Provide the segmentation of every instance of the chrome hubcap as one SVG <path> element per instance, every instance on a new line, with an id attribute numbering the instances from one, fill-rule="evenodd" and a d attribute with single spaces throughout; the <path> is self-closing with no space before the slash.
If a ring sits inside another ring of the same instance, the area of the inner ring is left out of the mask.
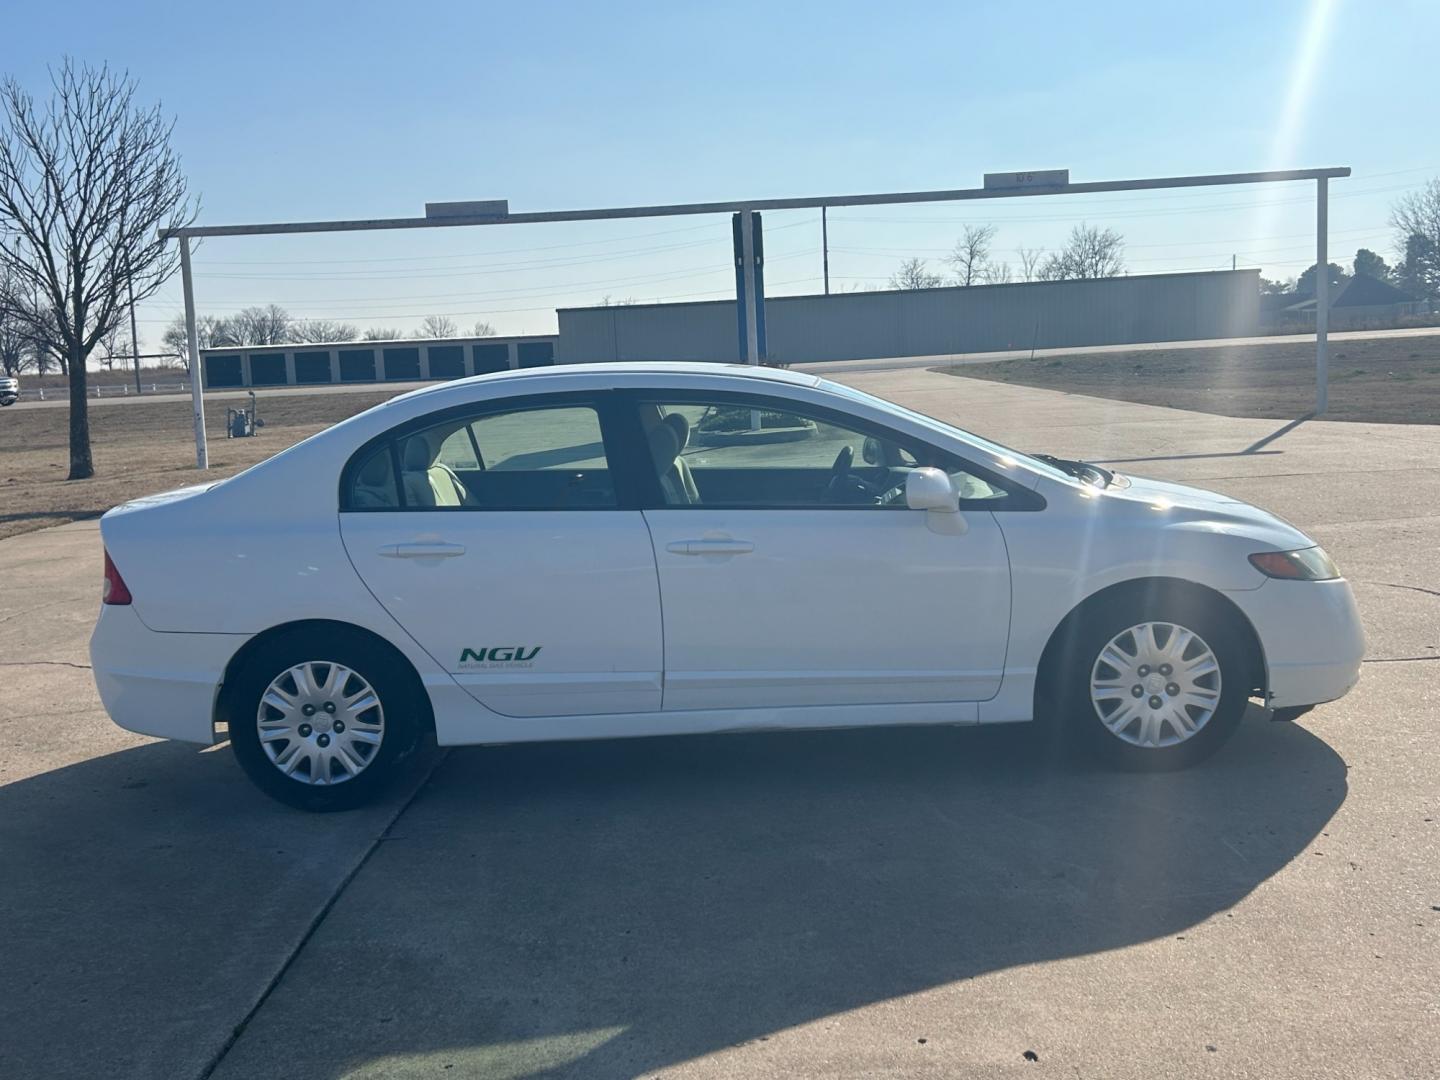
<path id="1" fill-rule="evenodd" d="M 358 776 L 373 760 L 383 740 L 384 718 L 380 700 L 368 682 L 354 671 L 334 662 L 310 661 L 293 666 L 272 681 L 260 700 L 256 722 L 260 741 L 270 761 L 289 778 L 311 785 L 333 785 Z"/>
<path id="2" fill-rule="evenodd" d="M 1137 624 L 1116 635 L 1101 651 L 1092 669 L 1090 687 L 1092 704 L 1101 722 L 1117 737 L 1130 744 L 1146 748 L 1160 748 L 1184 742 L 1195 735 L 1212 717 L 1221 695 L 1220 665 L 1209 645 L 1194 632 L 1176 624 L 1157 622 Z"/>

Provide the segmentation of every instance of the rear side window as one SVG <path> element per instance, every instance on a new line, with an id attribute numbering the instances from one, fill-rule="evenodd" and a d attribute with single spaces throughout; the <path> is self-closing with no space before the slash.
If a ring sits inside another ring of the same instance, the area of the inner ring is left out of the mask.
<path id="1" fill-rule="evenodd" d="M 446 420 L 390 438 L 368 450 L 347 471 L 344 510 L 587 510 L 616 508 L 618 501 L 598 413 L 591 405 L 565 405 L 473 414 L 451 413 Z"/>

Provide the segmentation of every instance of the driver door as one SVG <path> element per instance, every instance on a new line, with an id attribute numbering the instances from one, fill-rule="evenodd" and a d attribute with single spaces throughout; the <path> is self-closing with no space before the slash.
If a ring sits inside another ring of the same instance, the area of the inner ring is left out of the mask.
<path id="1" fill-rule="evenodd" d="M 718 394 L 640 395 L 633 402 L 656 475 L 644 515 L 654 547 L 660 585 L 665 662 L 662 707 L 667 710 L 975 701 L 994 696 L 1002 678 L 1010 615 L 1010 569 L 1000 529 L 980 498 L 967 500 L 963 536 L 932 532 L 925 512 L 905 508 L 903 478 L 917 462 L 928 464 L 927 451 L 846 416 L 784 399 Z M 957 464 L 952 476 L 979 493 Z"/>

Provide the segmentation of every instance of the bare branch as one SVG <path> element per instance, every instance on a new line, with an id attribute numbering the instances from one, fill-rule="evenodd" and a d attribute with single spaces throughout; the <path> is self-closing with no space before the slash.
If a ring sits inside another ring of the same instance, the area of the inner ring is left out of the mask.
<path id="1" fill-rule="evenodd" d="M 996 226 L 968 224 L 964 228 L 961 238 L 957 240 L 953 250 L 945 259 L 955 272 L 956 277 L 955 284 L 963 286 L 972 286 L 987 279 L 990 245 L 996 233 Z"/>
<path id="2" fill-rule="evenodd" d="M 424 319 L 419 329 L 415 332 L 414 337 L 423 339 L 438 338 L 446 338 L 459 336 L 460 332 L 458 325 L 450 317 L 441 315 L 431 315 Z"/>
<path id="3" fill-rule="evenodd" d="M 889 284 L 892 289 L 922 289 L 939 287 L 945 284 L 944 275 L 928 270 L 925 260 L 918 258 L 911 258 L 903 261 L 900 267 L 889 279 Z"/>

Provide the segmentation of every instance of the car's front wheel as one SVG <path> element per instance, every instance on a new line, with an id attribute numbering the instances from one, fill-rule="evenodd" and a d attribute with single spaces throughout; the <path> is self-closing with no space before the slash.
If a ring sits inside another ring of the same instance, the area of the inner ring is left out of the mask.
<path id="1" fill-rule="evenodd" d="M 422 691 L 407 664 L 361 637 L 326 635 L 282 635 L 262 645 L 246 660 L 226 691 L 226 711 L 234 754 L 245 772 L 263 791 L 286 804 L 308 810 L 335 810 L 353 808 L 371 800 L 393 781 L 417 745 L 424 727 Z"/>
<path id="2" fill-rule="evenodd" d="M 1200 762 L 1220 748 L 1238 726 L 1249 698 L 1251 665 L 1240 644 L 1244 639 L 1223 615 L 1201 605 L 1176 604 L 1149 609 L 1121 604 L 1090 614 L 1078 623 L 1064 653 L 1058 704 L 1069 735 L 1105 763 L 1132 770 L 1153 771 L 1181 768 Z"/>

